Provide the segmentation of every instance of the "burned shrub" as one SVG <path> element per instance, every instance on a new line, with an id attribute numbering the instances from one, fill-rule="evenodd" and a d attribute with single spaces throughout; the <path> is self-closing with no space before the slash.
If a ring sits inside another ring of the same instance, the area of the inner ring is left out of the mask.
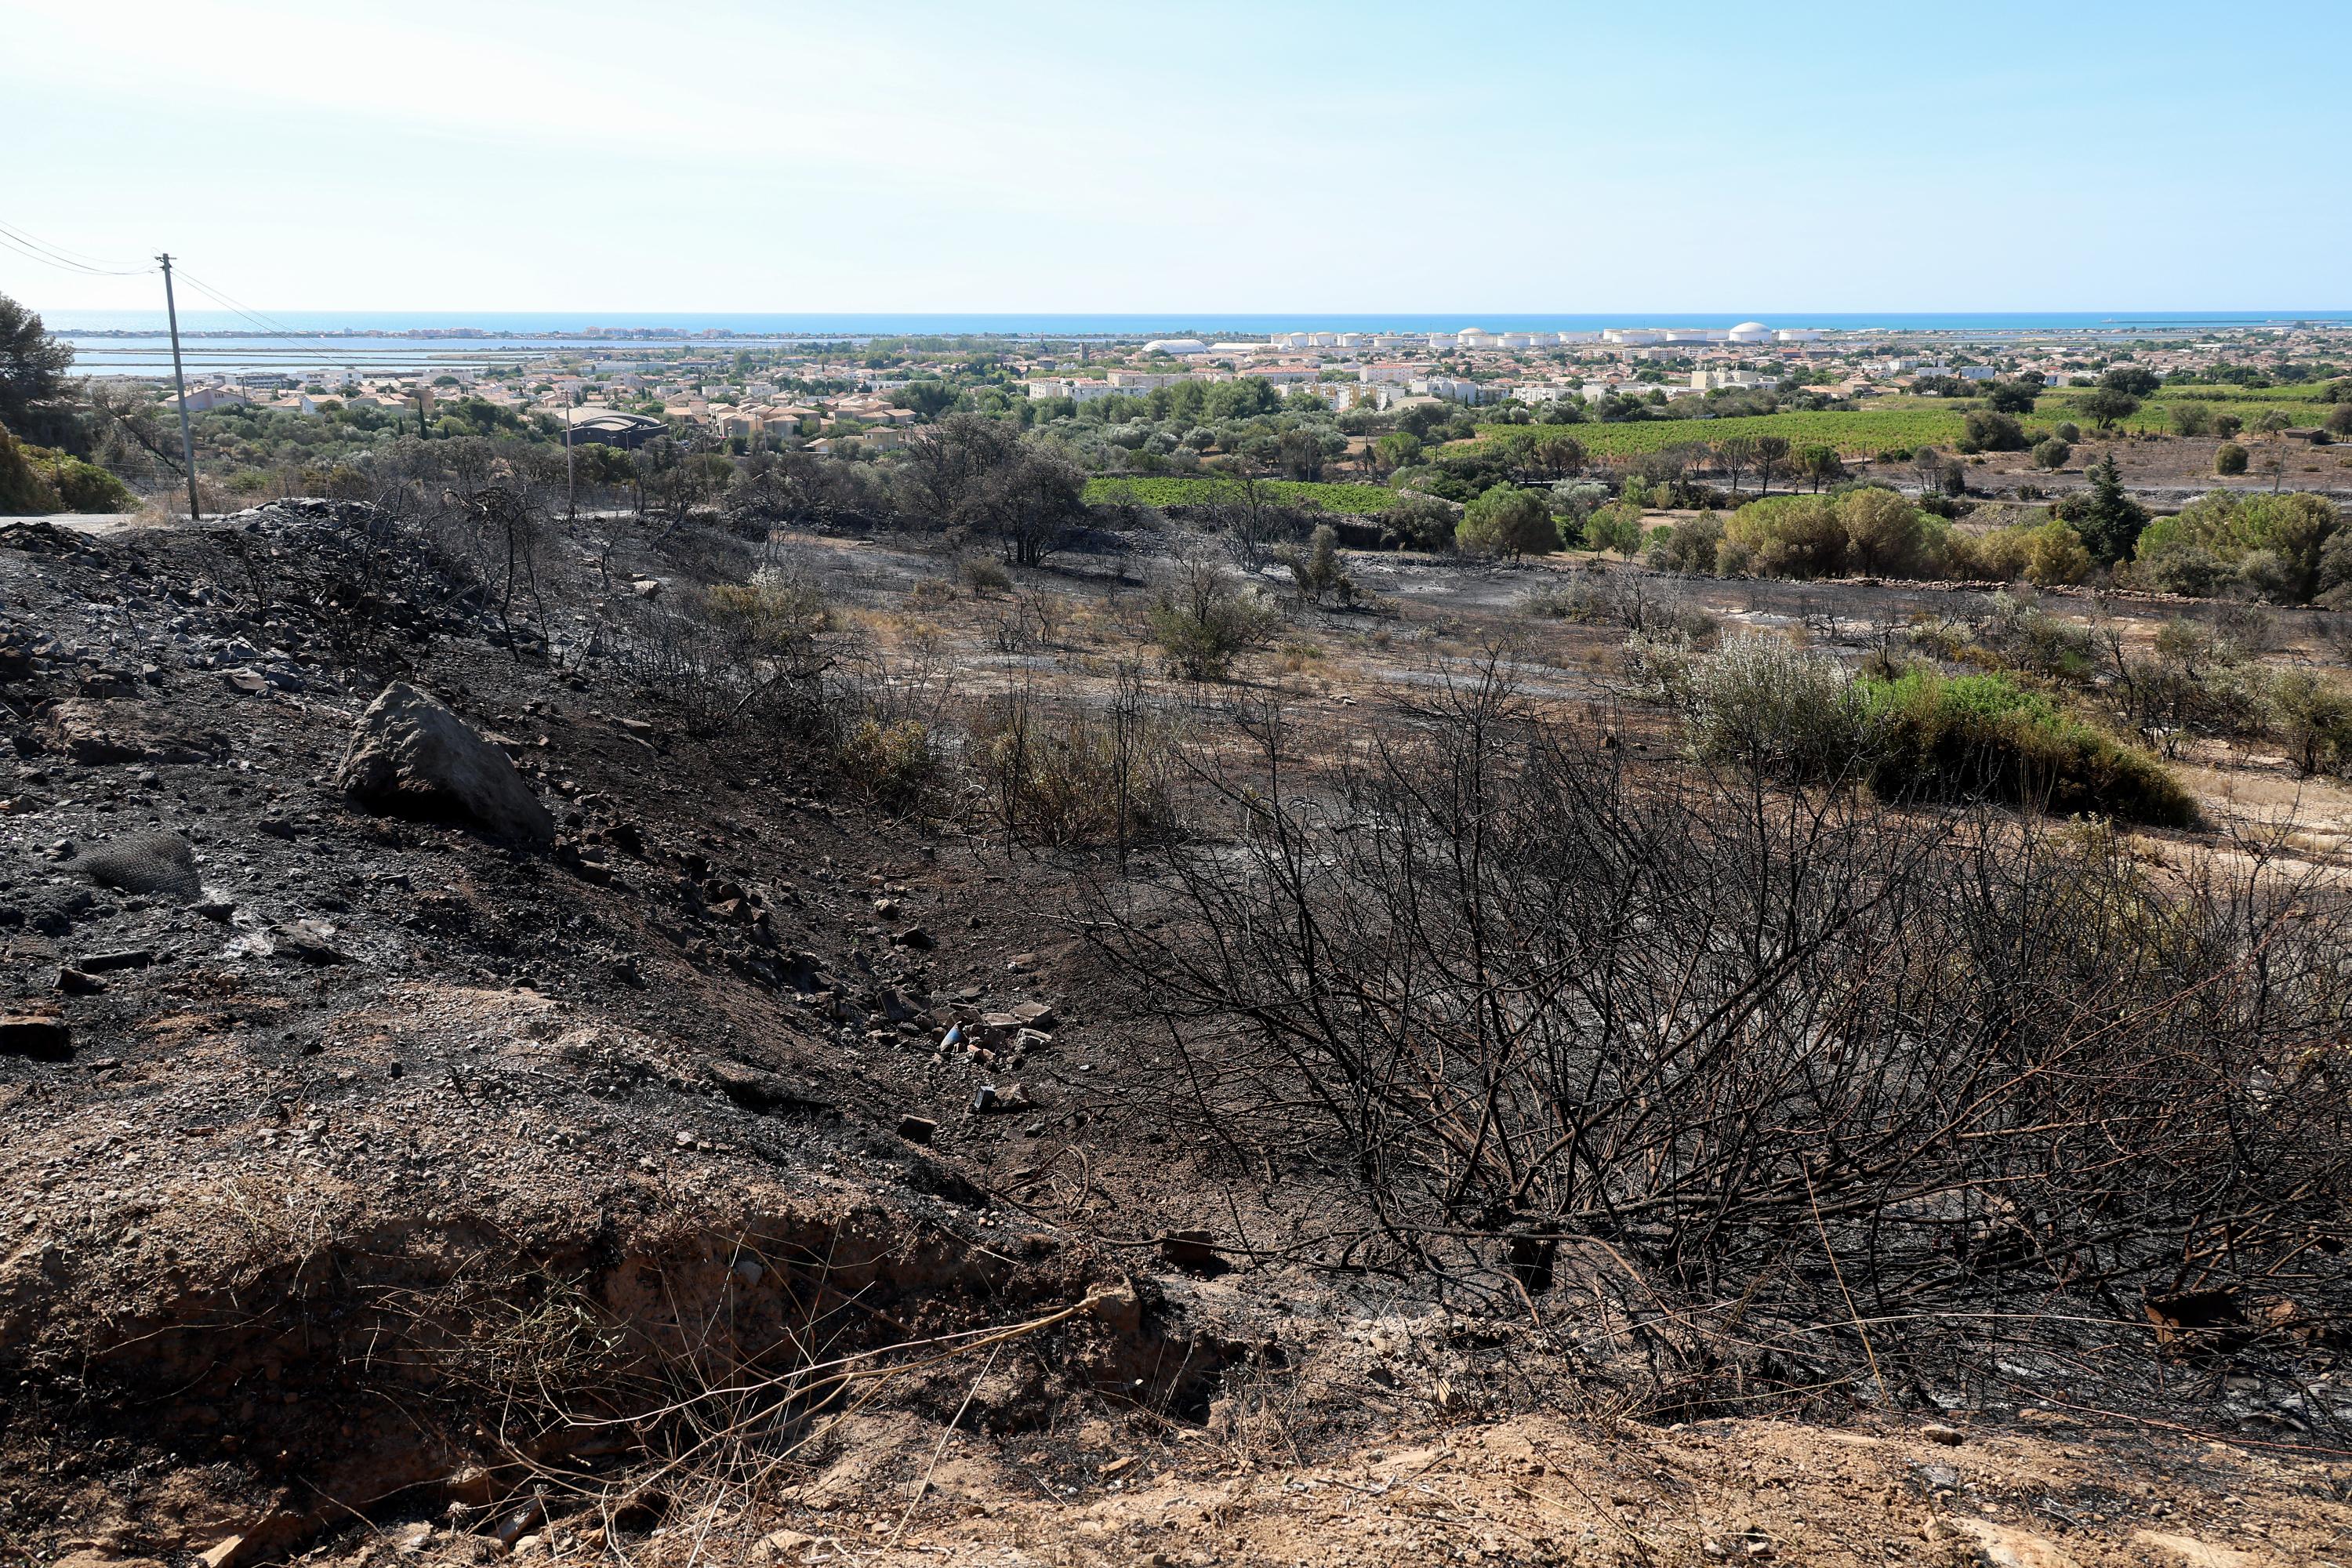
<path id="1" fill-rule="evenodd" d="M 2331 1256 L 2349 1242 L 2339 1019 L 2352 996 L 2345 900 L 2256 858 L 2157 880 L 2117 836 L 1967 806 L 1892 808 L 1857 792 L 1775 788 L 1746 770 L 1640 770 L 1609 735 L 1536 716 L 1491 673 L 1368 735 L 1363 760 L 1334 785 L 1301 794 L 1277 752 L 1219 777 L 1227 832 L 1178 850 L 1146 896 L 1106 889 L 1086 930 L 1215 1082 L 1247 1086 L 1197 1108 L 1254 1156 L 1344 1161 L 1363 1206 L 1330 1240 L 1344 1259 L 1376 1259 L 1511 1298 L 1548 1274 L 1599 1304 L 1657 1379 L 1656 1401 L 1690 1409 L 1719 1376 L 1784 1387 L 1970 1376 L 1990 1344 L 2061 1352 L 2082 1376 L 2137 1377 L 2154 1363 L 2138 1297 L 2169 1295 L 2183 1279 L 2340 1323 L 2352 1290 Z"/>
<path id="2" fill-rule="evenodd" d="M 677 705 L 690 731 L 709 734 L 745 719 L 813 722 L 823 710 L 822 677 L 832 664 L 823 642 L 832 625 L 823 593 L 812 581 L 782 565 L 760 567 L 745 584 L 720 584 L 656 598 L 631 598 L 621 606 L 616 652 L 619 666 L 641 683 Z"/>

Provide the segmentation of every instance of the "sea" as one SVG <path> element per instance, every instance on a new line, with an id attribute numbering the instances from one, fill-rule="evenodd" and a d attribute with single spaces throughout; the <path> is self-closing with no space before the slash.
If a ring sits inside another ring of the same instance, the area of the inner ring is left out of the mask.
<path id="1" fill-rule="evenodd" d="M 191 310 L 180 314 L 183 358 L 191 375 L 256 372 L 393 374 L 499 363 L 559 352 L 593 350 L 599 356 L 625 361 L 632 350 L 835 343 L 855 347 L 877 337 L 992 337 L 1049 344 L 1158 336 L 1249 339 L 1279 331 L 1450 332 L 1473 325 L 1493 331 L 1596 331 L 1609 327 L 1725 328 L 1752 319 L 1775 328 L 1976 341 L 2023 338 L 2176 339 L 2236 329 L 2352 324 L 2348 310 L 1821 313 L 1754 311 L 1586 314 L 1500 311 L 1359 313 L 800 313 L 791 312 L 292 311 L 239 313 Z M 170 373 L 172 354 L 163 310 L 49 311 L 48 330 L 73 343 L 83 374 L 150 376 Z"/>

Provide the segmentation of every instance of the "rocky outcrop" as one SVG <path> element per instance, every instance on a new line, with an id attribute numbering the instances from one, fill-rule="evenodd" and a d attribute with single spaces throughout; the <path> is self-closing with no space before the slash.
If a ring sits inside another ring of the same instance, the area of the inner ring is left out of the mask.
<path id="1" fill-rule="evenodd" d="M 402 681 L 387 686 L 359 719 L 336 776 L 337 787 L 363 807 L 384 813 L 465 821 L 493 836 L 532 845 L 546 845 L 553 837 L 553 821 L 506 755 L 433 696 Z"/>

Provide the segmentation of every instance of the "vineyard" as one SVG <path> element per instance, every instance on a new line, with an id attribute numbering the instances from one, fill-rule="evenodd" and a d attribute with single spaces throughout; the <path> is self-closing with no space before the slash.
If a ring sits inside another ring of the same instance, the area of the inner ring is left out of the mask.
<path id="1" fill-rule="evenodd" d="M 1822 443 L 1850 458 L 1927 446 L 1951 448 L 1962 437 L 1969 401 L 1904 400 L 1909 406 L 1848 411 L 1799 412 L 1713 419 L 1667 419 L 1568 426 L 1502 425 L 1481 427 L 1481 439 L 1513 447 L 1564 432 L 1597 456 L 1632 456 L 1689 442 L 1712 443 L 1739 437 L 1779 436 L 1798 447 Z M 2279 408 L 2297 427 L 2315 425 L 2327 412 L 2316 386 L 2260 389 L 2201 386 L 2160 390 L 2116 428 L 2134 433 L 2170 433 L 2168 404 L 2196 401 L 2252 423 L 2265 409 Z M 2034 412 L 2019 417 L 2029 432 L 2045 431 L 2069 419 L 2087 428 L 2094 423 L 2077 406 L 2089 389 L 2053 389 L 2042 396 Z"/>
<path id="2" fill-rule="evenodd" d="M 2216 386 L 2163 388 L 2146 400 L 2138 412 L 2119 423 L 2116 428 L 2135 433 L 2169 433 L 2172 427 L 2166 408 L 2173 403 L 2200 402 L 2216 412 L 2234 415 L 2250 426 L 2265 410 L 2277 409 L 2284 413 L 2294 426 L 2306 428 L 2325 419 L 2328 405 L 2317 401 L 2319 387 L 2279 387 L 2258 389 Z M 2027 424 L 2045 424 L 2070 418 L 2086 426 L 2091 423 L 2074 409 L 2087 389 L 2069 389 L 2048 392 L 2041 400 L 2035 413 L 2026 417 Z"/>
<path id="3" fill-rule="evenodd" d="M 1234 482 L 1213 478 L 1097 478 L 1087 480 L 1084 499 L 1090 504 L 1132 503 L 1160 509 L 1208 503 L 1235 495 Z M 1398 500 L 1395 493 L 1378 485 L 1267 480 L 1260 486 L 1262 496 L 1285 505 L 1315 507 L 1332 513 L 1366 514 L 1385 510 Z"/>
<path id="4" fill-rule="evenodd" d="M 1912 448 L 1924 445 L 1950 446 L 1960 437 L 1966 418 L 1962 410 L 1956 406 L 1843 412 L 1797 412 L 1704 420 L 1676 419 L 1572 426 L 1494 426 L 1481 430 L 1483 439 L 1512 447 L 1563 433 L 1582 443 L 1588 451 L 1600 456 L 1638 455 L 1688 442 L 1710 443 L 1738 437 L 1780 436 L 1795 446 L 1827 445 L 1848 456 L 1868 456 L 1892 448 Z"/>

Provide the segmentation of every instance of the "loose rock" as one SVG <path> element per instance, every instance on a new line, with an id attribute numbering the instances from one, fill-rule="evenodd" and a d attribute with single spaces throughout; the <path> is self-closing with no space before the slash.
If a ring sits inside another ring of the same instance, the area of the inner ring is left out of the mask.
<path id="1" fill-rule="evenodd" d="M 359 804 L 384 813 L 465 819 L 497 836 L 543 846 L 553 838 L 554 820 L 524 783 L 505 752 L 483 738 L 441 701 L 405 682 L 394 682 L 379 695 L 359 720 L 335 779 L 337 786 Z"/>

